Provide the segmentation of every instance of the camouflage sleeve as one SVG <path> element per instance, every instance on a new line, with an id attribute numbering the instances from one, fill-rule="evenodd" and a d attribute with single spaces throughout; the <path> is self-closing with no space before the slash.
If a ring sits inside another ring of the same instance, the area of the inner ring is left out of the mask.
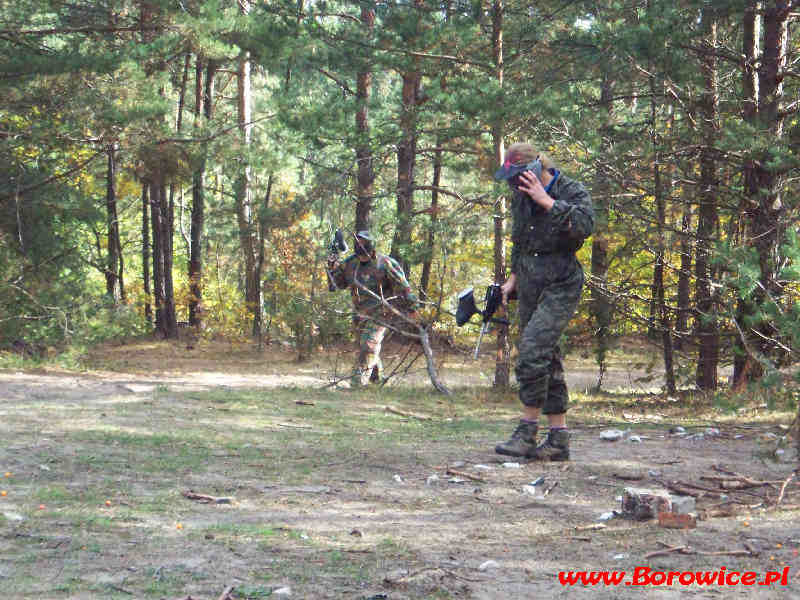
<path id="1" fill-rule="evenodd" d="M 522 232 L 525 226 L 525 220 L 520 208 L 521 199 L 518 194 L 513 194 L 511 206 L 512 217 L 511 238 L 512 243 L 511 256 L 511 273 L 518 273 L 518 266 L 521 253 L 522 243 Z"/>
<path id="2" fill-rule="evenodd" d="M 401 266 L 395 259 L 387 256 L 382 256 L 382 266 L 388 278 L 394 283 L 399 294 L 403 297 L 407 304 L 409 313 L 419 310 L 419 299 L 413 292 L 409 283 L 405 276 Z"/>
<path id="3" fill-rule="evenodd" d="M 566 186 L 561 198 L 556 200 L 551 210 L 552 217 L 561 231 L 569 231 L 569 237 L 584 239 L 592 234 L 594 227 L 594 213 L 590 195 L 583 185 L 571 180 Z"/>

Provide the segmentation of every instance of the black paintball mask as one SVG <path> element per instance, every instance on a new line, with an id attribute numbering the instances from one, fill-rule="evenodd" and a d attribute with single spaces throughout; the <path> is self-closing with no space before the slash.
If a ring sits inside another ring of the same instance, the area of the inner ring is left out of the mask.
<path id="1" fill-rule="evenodd" d="M 355 237 L 354 249 L 357 256 L 362 257 L 370 257 L 374 256 L 374 241 L 370 233 L 366 231 L 359 231 Z"/>

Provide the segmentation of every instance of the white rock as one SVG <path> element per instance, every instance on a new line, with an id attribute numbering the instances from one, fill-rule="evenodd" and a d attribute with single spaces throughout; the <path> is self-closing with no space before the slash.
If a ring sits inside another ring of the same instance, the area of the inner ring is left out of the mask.
<path id="1" fill-rule="evenodd" d="M 514 462 L 505 462 L 501 465 L 505 468 L 512 469 L 517 469 L 521 468 L 521 467 L 520 463 Z"/>
<path id="2" fill-rule="evenodd" d="M 613 556 L 613 559 L 616 560 L 623 560 L 621 559 L 629 558 L 630 554 L 626 554 L 622 553 L 624 554 L 618 554 Z"/>
<path id="3" fill-rule="evenodd" d="M 657 477 L 661 476 L 661 472 L 658 470 L 648 470 L 648 475 L 651 477 Z"/>
<path id="4" fill-rule="evenodd" d="M 432 474 L 426 479 L 426 483 L 427 485 L 431 485 L 439 481 L 440 478 L 439 478 L 437 474 Z"/>
<path id="5" fill-rule="evenodd" d="M 393 477 L 393 480 L 397 483 L 403 483 L 403 480 L 401 476 L 397 474 L 396 473 Z"/>
<path id="6" fill-rule="evenodd" d="M 610 512 L 605 512 L 601 514 L 598 518 L 599 521 L 606 521 L 610 520 L 614 518 L 615 514 L 613 511 L 608 511 Z"/>
<path id="7" fill-rule="evenodd" d="M 500 564 L 493 560 L 488 560 L 477 567 L 481 571 L 485 571 L 491 568 L 491 569 L 498 568 Z"/>
<path id="8" fill-rule="evenodd" d="M 492 466 L 480 464 L 476 464 L 472 467 L 479 470 L 492 470 L 493 468 Z"/>
<path id="9" fill-rule="evenodd" d="M 707 435 L 712 436 L 716 436 L 720 435 L 720 430 L 717 428 L 708 427 L 710 428 L 706 428 L 705 433 Z"/>
<path id="10" fill-rule="evenodd" d="M 637 435 L 633 435 L 629 437 L 629 441 L 633 443 L 640 443 L 642 440 L 641 436 Z"/>
<path id="11" fill-rule="evenodd" d="M 607 441 L 617 441 L 624 436 L 624 432 L 620 430 L 616 429 L 608 429 L 610 430 L 605 430 L 600 433 L 600 439 Z"/>
<path id="12" fill-rule="evenodd" d="M 696 507 L 696 502 L 694 497 L 690 496 L 685 496 L 671 495 L 670 498 L 672 506 L 672 512 L 676 514 L 688 514 L 694 512 Z"/>
<path id="13" fill-rule="evenodd" d="M 537 494 L 537 490 L 535 486 L 530 485 L 526 485 L 522 487 L 523 493 L 534 496 L 538 495 Z"/>
<path id="14" fill-rule="evenodd" d="M 2 513 L 5 518 L 10 521 L 23 521 L 24 519 L 25 518 L 21 515 L 13 512 L 4 512 Z"/>
<path id="15" fill-rule="evenodd" d="M 291 596 L 291 589 L 288 585 L 283 587 L 279 588 L 272 591 L 271 595 L 274 596 L 281 596 L 286 597 Z"/>

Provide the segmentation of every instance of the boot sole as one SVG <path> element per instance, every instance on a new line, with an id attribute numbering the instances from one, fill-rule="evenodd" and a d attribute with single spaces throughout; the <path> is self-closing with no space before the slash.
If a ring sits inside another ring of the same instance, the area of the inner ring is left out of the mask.
<path id="1" fill-rule="evenodd" d="M 519 458 L 531 458 L 532 455 L 527 452 L 521 453 L 512 452 L 496 445 L 495 450 L 497 454 Z"/>

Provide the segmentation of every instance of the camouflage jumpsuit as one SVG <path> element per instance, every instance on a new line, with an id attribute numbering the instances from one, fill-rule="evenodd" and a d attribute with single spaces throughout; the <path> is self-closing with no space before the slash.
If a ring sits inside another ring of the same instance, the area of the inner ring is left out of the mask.
<path id="1" fill-rule="evenodd" d="M 516 190 L 512 202 L 512 271 L 517 277 L 516 288 L 519 301 L 520 325 L 519 356 L 515 371 L 520 387 L 520 400 L 524 405 L 541 408 L 543 414 L 561 414 L 567 411 L 568 396 L 559 346 L 559 339 L 577 308 L 584 280 L 583 270 L 575 255 L 575 251 L 592 232 L 594 225 L 593 211 L 590 196 L 582 185 L 558 173 L 547 193 L 556 201 L 549 212 L 538 205 L 525 193 Z"/>
<path id="2" fill-rule="evenodd" d="M 338 288 L 350 287 L 354 308 L 354 328 L 358 337 L 359 353 L 352 380 L 352 385 L 367 385 L 374 370 L 380 382 L 383 368 L 380 358 L 381 345 L 387 330 L 386 324 L 393 318 L 391 312 L 382 305 L 379 299 L 359 287 L 356 282 L 360 282 L 367 289 L 399 309 L 409 313 L 418 310 L 418 298 L 412 291 L 399 263 L 391 257 L 375 253 L 368 263 L 361 262 L 357 255 L 351 255 L 340 264 L 333 264 L 329 270 L 331 278 Z"/>

